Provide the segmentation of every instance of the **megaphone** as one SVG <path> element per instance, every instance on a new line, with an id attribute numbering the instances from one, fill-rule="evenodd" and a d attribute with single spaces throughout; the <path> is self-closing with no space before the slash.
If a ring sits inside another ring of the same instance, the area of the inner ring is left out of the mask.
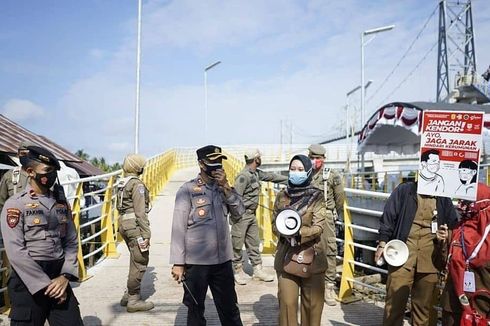
<path id="1" fill-rule="evenodd" d="M 386 262 L 391 266 L 398 267 L 404 264 L 408 259 L 409 255 L 409 251 L 407 245 L 403 241 L 395 239 L 388 242 L 385 246 L 383 252 L 383 256 Z"/>
<path id="2" fill-rule="evenodd" d="M 282 235 L 287 237 L 292 236 L 298 233 L 300 229 L 302 220 L 298 212 L 292 209 L 285 209 L 280 211 L 276 218 L 275 223 L 277 231 Z"/>

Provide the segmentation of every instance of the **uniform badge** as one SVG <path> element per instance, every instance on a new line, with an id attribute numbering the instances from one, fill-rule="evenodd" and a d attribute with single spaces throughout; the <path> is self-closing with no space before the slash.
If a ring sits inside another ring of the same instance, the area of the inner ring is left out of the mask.
<path id="1" fill-rule="evenodd" d="M 18 223 L 20 219 L 21 212 L 19 209 L 13 208 L 8 208 L 7 211 L 7 217 L 6 215 L 7 220 L 7 224 L 8 224 L 10 228 L 14 228 Z"/>
<path id="2" fill-rule="evenodd" d="M 206 211 L 204 209 L 200 209 L 198 212 L 199 217 L 204 217 L 206 215 Z"/>
<path id="3" fill-rule="evenodd" d="M 198 199 L 197 199 L 196 203 L 197 205 L 201 205 L 207 202 L 206 201 L 204 198 L 200 198 Z"/>
<path id="4" fill-rule="evenodd" d="M 36 218 L 33 219 L 33 223 L 36 224 L 40 224 L 41 220 L 40 219 L 36 217 Z"/>
<path id="5" fill-rule="evenodd" d="M 30 208 L 36 208 L 40 205 L 37 203 L 29 203 L 25 205 L 25 207 Z"/>
<path id="6" fill-rule="evenodd" d="M 138 189 L 139 193 L 142 195 L 146 194 L 145 193 L 145 187 L 144 186 L 140 186 Z"/>
<path id="7" fill-rule="evenodd" d="M 202 190 L 202 188 L 198 186 L 197 186 L 193 188 L 193 191 L 196 192 L 201 192 Z"/>
<path id="8" fill-rule="evenodd" d="M 197 178 L 197 184 L 200 186 L 204 185 L 204 184 L 203 180 L 199 178 L 198 180 Z"/>

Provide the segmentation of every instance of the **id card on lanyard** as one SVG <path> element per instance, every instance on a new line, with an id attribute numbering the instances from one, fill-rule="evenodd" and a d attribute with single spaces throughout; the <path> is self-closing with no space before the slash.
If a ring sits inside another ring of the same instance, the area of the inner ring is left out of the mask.
<path id="1" fill-rule="evenodd" d="M 468 256 L 464 240 L 464 227 L 462 227 L 461 237 L 461 241 L 462 249 L 466 264 L 466 269 L 464 273 L 463 285 L 463 289 L 465 292 L 469 292 L 474 293 L 476 290 L 475 280 L 475 276 L 473 272 L 469 270 L 469 263 L 472 258 Z"/>

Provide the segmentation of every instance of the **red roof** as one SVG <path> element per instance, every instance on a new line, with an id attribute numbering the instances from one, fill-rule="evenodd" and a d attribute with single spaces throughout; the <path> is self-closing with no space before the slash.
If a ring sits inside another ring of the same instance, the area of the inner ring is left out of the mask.
<path id="1" fill-rule="evenodd" d="M 26 129 L 2 115 L 0 113 L 0 153 L 16 155 L 19 144 L 23 141 L 31 141 L 50 150 L 57 158 L 65 162 L 67 165 L 76 169 L 80 176 L 91 176 L 105 173 L 104 172 L 90 163 L 82 160 L 78 157 L 63 147 L 55 143 L 46 137 L 38 135 Z"/>

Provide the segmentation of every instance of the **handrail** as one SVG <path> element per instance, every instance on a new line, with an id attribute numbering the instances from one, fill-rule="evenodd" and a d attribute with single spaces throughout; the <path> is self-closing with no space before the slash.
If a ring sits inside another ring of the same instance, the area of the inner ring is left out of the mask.
<path id="1" fill-rule="evenodd" d="M 93 263 L 93 259 L 115 258 L 119 256 L 116 246 L 119 241 L 118 234 L 118 213 L 116 207 L 117 178 L 122 177 L 122 169 L 110 173 L 63 182 L 62 186 L 76 187 L 75 195 L 67 196 L 67 200 L 72 203 L 71 208 L 79 243 L 78 250 L 79 277 L 82 282 L 91 277 L 88 272 Z M 176 150 L 170 150 L 161 154 L 154 156 L 147 160 L 144 173 L 141 178 L 149 190 L 152 201 L 168 181 L 176 167 Z M 3 264 L 0 268 L 0 272 L 2 276 L 0 291 L 3 295 L 5 304 L 0 308 L 0 312 L 6 311 L 10 305 L 6 287 L 9 265 L 4 248 L 0 248 Z M 96 182 L 105 184 L 101 189 L 83 193 L 83 183 Z M 97 195 L 104 198 L 99 202 L 86 202 L 86 207 L 80 207 L 84 197 L 92 198 Z"/>

